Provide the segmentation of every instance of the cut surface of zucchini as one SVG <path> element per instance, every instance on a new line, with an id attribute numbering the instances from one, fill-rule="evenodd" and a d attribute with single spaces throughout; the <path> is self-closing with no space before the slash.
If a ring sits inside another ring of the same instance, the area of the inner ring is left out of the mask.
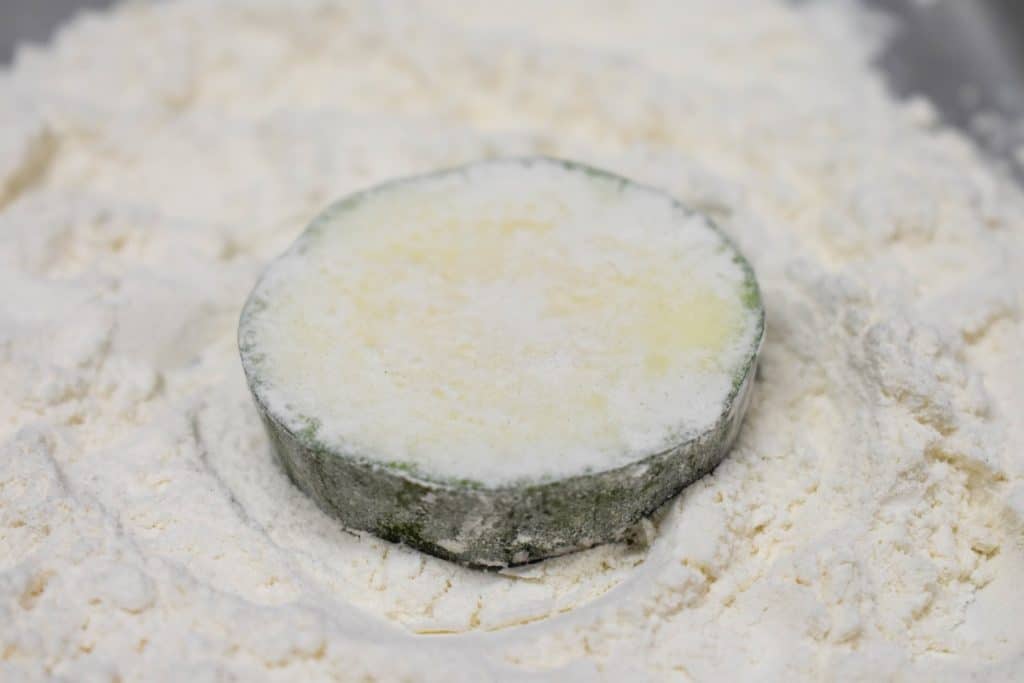
<path id="1" fill-rule="evenodd" d="M 749 395 L 764 328 L 764 314 L 755 278 L 747 262 L 709 220 L 660 192 L 590 167 L 551 158 L 490 161 L 388 183 L 334 203 L 265 271 L 241 313 L 239 344 L 246 376 L 282 464 L 297 485 L 345 524 L 456 561 L 481 566 L 520 564 L 622 537 L 633 524 L 718 463 L 735 438 Z"/>

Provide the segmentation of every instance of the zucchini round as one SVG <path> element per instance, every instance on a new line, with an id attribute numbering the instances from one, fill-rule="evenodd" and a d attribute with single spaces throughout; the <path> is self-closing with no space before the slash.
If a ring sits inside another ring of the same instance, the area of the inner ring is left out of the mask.
<path id="1" fill-rule="evenodd" d="M 525 563 L 622 538 L 632 526 L 719 462 L 734 441 L 749 400 L 764 329 L 764 311 L 750 265 L 708 219 L 658 191 L 582 164 L 544 158 L 490 161 L 387 183 L 333 203 L 262 276 L 242 310 L 238 342 L 245 374 L 279 460 L 296 485 L 346 526 L 471 566 L 496 567 Z"/>

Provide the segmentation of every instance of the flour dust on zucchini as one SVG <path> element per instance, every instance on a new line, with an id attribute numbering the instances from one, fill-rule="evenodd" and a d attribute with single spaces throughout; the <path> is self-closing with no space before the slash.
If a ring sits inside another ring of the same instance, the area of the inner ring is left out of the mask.
<path id="1" fill-rule="evenodd" d="M 708 219 L 653 189 L 577 163 L 538 158 L 486 162 L 389 183 L 339 201 L 327 209 L 262 276 L 240 316 L 239 343 L 245 372 L 281 462 L 297 485 L 345 525 L 473 566 L 502 566 L 528 562 L 623 537 L 630 527 L 719 462 L 735 438 L 750 392 L 765 319 L 750 266 Z"/>

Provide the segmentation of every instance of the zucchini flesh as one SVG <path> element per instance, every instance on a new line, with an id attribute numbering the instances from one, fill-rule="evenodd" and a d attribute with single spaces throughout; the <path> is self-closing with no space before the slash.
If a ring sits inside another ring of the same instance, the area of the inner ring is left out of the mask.
<path id="1" fill-rule="evenodd" d="M 467 565 L 500 566 L 523 563 L 622 537 L 633 524 L 718 463 L 734 439 L 748 403 L 765 317 L 753 273 L 746 261 L 709 221 L 664 194 L 605 172 L 570 162 L 539 158 L 486 162 L 382 185 L 334 204 L 264 274 L 243 310 L 238 333 L 243 366 L 279 458 L 297 485 L 345 524 Z"/>

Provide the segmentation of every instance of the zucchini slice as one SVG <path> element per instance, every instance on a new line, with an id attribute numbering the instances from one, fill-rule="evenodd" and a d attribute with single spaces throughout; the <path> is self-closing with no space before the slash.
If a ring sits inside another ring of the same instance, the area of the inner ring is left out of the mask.
<path id="1" fill-rule="evenodd" d="M 496 567 L 525 563 L 622 538 L 635 523 L 719 463 L 736 436 L 749 399 L 764 328 L 764 313 L 756 280 L 748 263 L 707 218 L 654 189 L 588 166 L 549 158 L 494 160 L 387 183 L 333 203 L 262 275 L 240 315 L 239 348 L 247 379 L 281 463 L 296 485 L 344 524 L 469 566 Z"/>

